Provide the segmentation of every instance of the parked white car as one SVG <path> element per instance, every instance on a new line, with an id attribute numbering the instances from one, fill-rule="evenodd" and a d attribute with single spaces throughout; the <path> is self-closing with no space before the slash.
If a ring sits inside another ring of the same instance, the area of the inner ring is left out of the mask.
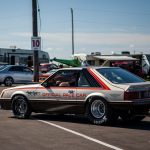
<path id="1" fill-rule="evenodd" d="M 103 124 L 117 120 L 119 116 L 126 121 L 139 121 L 143 119 L 147 115 L 150 108 L 150 82 L 147 82 L 141 78 L 127 71 L 117 67 L 97 67 L 99 68 L 91 67 L 85 68 L 68 68 L 60 69 L 42 83 L 40 84 L 29 85 L 16 87 L 3 90 L 0 96 L 1 108 L 4 109 L 11 109 L 15 117 L 20 118 L 28 118 L 31 114 L 31 112 L 44 112 L 66 114 L 64 113 L 79 114 L 83 114 L 88 117 L 91 122 L 95 124 Z"/>

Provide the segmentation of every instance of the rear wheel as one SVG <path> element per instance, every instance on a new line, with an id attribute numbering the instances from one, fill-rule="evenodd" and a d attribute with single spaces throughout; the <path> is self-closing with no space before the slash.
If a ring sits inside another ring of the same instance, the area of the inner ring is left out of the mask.
<path id="1" fill-rule="evenodd" d="M 12 110 L 15 117 L 18 118 L 22 119 L 29 118 L 29 117 L 31 114 L 31 109 L 27 100 L 24 96 L 20 95 L 16 95 L 16 97 L 15 95 L 12 101 Z"/>
<path id="2" fill-rule="evenodd" d="M 108 123 L 115 121 L 119 118 L 117 117 L 119 116 L 115 115 L 114 114 L 105 100 L 98 98 L 93 98 L 92 101 L 91 99 L 87 105 L 86 110 L 86 114 L 90 121 L 94 124 L 102 125 Z"/>
<path id="3" fill-rule="evenodd" d="M 13 78 L 9 77 L 7 77 L 4 81 L 4 85 L 7 86 L 12 86 L 12 85 L 14 82 Z"/>

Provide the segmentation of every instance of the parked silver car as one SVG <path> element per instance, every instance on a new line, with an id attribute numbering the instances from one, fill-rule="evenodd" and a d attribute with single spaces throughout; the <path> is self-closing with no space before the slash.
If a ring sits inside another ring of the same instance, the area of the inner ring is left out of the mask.
<path id="1" fill-rule="evenodd" d="M 12 86 L 12 84 L 21 83 L 25 83 L 32 82 L 33 76 L 33 71 L 29 68 L 24 66 L 14 65 L 4 65 L 6 66 L 1 66 L 0 69 L 0 84 L 4 84 L 6 86 Z"/>

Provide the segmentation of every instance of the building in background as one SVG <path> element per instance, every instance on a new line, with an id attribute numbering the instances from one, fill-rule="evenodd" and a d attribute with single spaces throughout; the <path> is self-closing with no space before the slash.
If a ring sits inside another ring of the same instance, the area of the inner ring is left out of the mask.
<path id="1" fill-rule="evenodd" d="M 33 65 L 33 50 L 17 49 L 13 48 L 15 49 L 12 49 L 0 48 L 0 63 L 3 64 L 9 64 L 14 65 L 16 64 L 29 66 L 29 67 Z M 39 51 L 39 63 L 49 63 L 50 57 L 49 59 L 49 55 L 48 53 L 43 51 Z"/>

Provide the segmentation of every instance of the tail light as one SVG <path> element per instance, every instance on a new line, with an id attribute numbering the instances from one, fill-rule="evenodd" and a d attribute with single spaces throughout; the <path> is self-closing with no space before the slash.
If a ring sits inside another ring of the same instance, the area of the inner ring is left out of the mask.
<path id="1" fill-rule="evenodd" d="M 135 92 L 135 91 L 131 92 L 124 92 L 124 100 L 130 100 L 139 99 L 140 97 L 140 92 L 138 91 Z"/>

